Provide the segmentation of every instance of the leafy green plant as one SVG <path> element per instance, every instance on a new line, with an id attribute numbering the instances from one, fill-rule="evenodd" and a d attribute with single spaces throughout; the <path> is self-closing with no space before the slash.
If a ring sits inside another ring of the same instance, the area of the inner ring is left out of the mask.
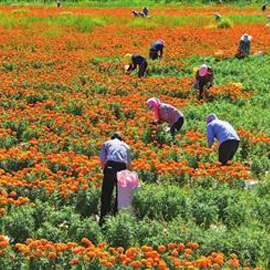
<path id="1" fill-rule="evenodd" d="M 10 239 L 12 239 L 12 242 L 22 242 L 26 240 L 28 238 L 33 237 L 34 227 L 33 209 L 32 209 L 28 206 L 23 206 L 19 208 L 14 208 L 8 214 L 4 216 L 0 219 L 1 229 L 5 234 L 9 236 Z"/>
<path id="2" fill-rule="evenodd" d="M 120 246 L 126 249 L 134 245 L 136 240 L 136 219 L 132 215 L 124 211 L 120 213 L 115 217 L 109 217 L 106 221 L 106 225 L 105 236 L 110 246 L 115 247 L 120 247 Z"/>
<path id="3" fill-rule="evenodd" d="M 141 188 L 134 194 L 133 203 L 134 208 L 137 215 L 140 219 L 147 217 L 151 219 L 164 220 L 168 221 L 173 219 L 179 215 L 185 218 L 186 210 L 186 200 L 182 190 L 174 186 L 169 186 L 157 187 L 153 185 L 146 185 Z"/>

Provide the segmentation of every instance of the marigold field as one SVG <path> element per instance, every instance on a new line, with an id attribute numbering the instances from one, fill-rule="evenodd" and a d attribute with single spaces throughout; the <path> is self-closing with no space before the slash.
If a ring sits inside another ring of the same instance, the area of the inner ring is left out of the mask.
<path id="1" fill-rule="evenodd" d="M 197 269 L 270 269 L 270 179 L 268 175 L 270 168 L 270 91 L 270 57 L 268 53 L 270 46 L 270 32 L 266 16 L 259 7 L 241 8 L 227 5 L 211 5 L 202 7 L 174 6 L 150 9 L 151 18 L 132 18 L 131 8 L 106 8 L 26 6 L 0 6 L 0 270 L 19 269 Z M 120 131 L 132 149 L 132 167 L 139 175 L 141 187 L 134 195 L 133 204 L 134 214 L 123 212 L 108 218 L 105 229 L 98 227 L 101 186 L 103 174 L 98 157 L 101 145 L 112 131 Z M 231 165 L 219 168 L 217 142 L 213 149 L 208 148 L 205 117 L 212 112 L 233 124 L 241 139 L 240 147 Z M 146 108 L 146 99 L 154 96 L 180 109 L 185 117 L 185 123 L 174 144 L 164 126 L 151 125 L 152 115 Z M 148 69 L 144 78 L 138 80 L 136 72 L 128 77 L 123 71 L 125 53 L 139 53 L 148 58 L 149 45 L 160 38 L 165 41 L 164 58 L 160 61 L 148 61 Z M 215 85 L 203 100 L 197 100 L 198 93 L 192 87 L 195 69 L 204 63 L 210 65 L 216 73 Z M 240 37 L 246 32 L 253 37 L 250 56 L 242 60 L 234 59 Z M 230 23 L 225 27 L 216 23 L 212 15 L 217 11 Z"/>

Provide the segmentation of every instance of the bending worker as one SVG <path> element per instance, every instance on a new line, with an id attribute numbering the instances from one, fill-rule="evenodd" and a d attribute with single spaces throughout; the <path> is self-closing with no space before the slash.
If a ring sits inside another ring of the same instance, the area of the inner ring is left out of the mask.
<path id="1" fill-rule="evenodd" d="M 204 88 L 207 87 L 208 89 L 212 87 L 214 82 L 214 73 L 212 69 L 205 64 L 204 63 L 196 73 L 196 76 L 195 81 L 193 86 L 195 89 L 199 89 L 199 99 L 203 98 L 204 92 Z"/>
<path id="2" fill-rule="evenodd" d="M 238 148 L 240 140 L 236 132 L 232 126 L 227 122 L 219 120 L 217 116 L 212 113 L 208 115 L 206 120 L 207 124 L 207 134 L 209 147 L 211 148 L 214 142 L 214 138 L 216 138 L 219 142 L 220 143 L 219 148 L 219 162 L 223 165 L 227 165 L 227 162 L 233 158 Z"/>
<path id="3" fill-rule="evenodd" d="M 126 60 L 129 64 L 125 66 L 125 74 L 129 74 L 133 71 L 139 66 L 138 77 L 140 78 L 144 76 L 146 70 L 148 65 L 146 59 L 140 55 L 138 54 L 131 54 L 129 53 L 125 55 L 125 58 Z"/>
<path id="4" fill-rule="evenodd" d="M 123 141 L 123 136 L 119 133 L 113 133 L 110 140 L 103 143 L 99 157 L 100 158 L 100 162 L 104 170 L 104 174 L 102 186 L 101 203 L 101 212 L 99 224 L 103 226 L 105 216 L 109 214 L 111 210 L 111 201 L 114 188 L 116 186 L 116 197 L 113 212 L 114 214 L 117 213 L 117 209 L 118 203 L 117 199 L 118 195 L 117 182 L 117 172 L 124 170 L 130 167 L 131 161 L 130 151 L 130 147 Z"/>
<path id="5" fill-rule="evenodd" d="M 163 55 L 164 43 L 165 42 L 161 39 L 158 39 L 156 42 L 151 45 L 149 53 L 149 58 L 153 60 L 158 59 L 158 58 L 161 59 Z"/>
<path id="6" fill-rule="evenodd" d="M 154 97 L 147 100 L 147 105 L 148 109 L 154 112 L 155 119 L 155 123 L 160 124 L 165 122 L 169 124 L 170 128 L 170 132 L 174 138 L 175 135 L 175 130 L 180 131 L 183 125 L 184 121 L 184 117 L 181 111 L 178 110 L 178 109 L 171 105 L 163 103 L 161 103 L 159 99 L 158 99 Z"/>
<path id="7" fill-rule="evenodd" d="M 239 43 L 238 50 L 236 56 L 236 57 L 240 59 L 243 58 L 244 58 L 250 54 L 251 41 L 252 37 L 250 35 L 246 34 L 244 34 L 241 38 Z"/>

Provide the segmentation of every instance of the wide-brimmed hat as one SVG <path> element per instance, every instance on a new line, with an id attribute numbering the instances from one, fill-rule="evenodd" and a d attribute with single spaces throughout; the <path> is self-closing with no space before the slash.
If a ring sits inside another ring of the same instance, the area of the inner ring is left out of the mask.
<path id="1" fill-rule="evenodd" d="M 130 63 L 132 58 L 132 54 L 130 53 L 126 53 L 124 56 L 124 60 L 126 63 Z"/>
<path id="2" fill-rule="evenodd" d="M 241 36 L 241 40 L 244 41 L 250 41 L 252 38 L 253 37 L 247 34 L 245 34 Z"/>

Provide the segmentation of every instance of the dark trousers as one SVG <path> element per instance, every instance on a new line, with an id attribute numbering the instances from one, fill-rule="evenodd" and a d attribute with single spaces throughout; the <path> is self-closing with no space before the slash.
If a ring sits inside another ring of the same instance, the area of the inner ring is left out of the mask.
<path id="1" fill-rule="evenodd" d="M 219 146 L 219 163 L 220 161 L 222 165 L 226 165 L 229 160 L 231 160 L 234 156 L 237 150 L 239 145 L 239 141 L 235 140 L 228 140 L 224 142 Z"/>
<path id="2" fill-rule="evenodd" d="M 155 60 L 159 58 L 158 53 L 156 50 L 150 49 L 149 54 L 149 58 L 153 60 Z"/>
<path id="3" fill-rule="evenodd" d="M 173 137 L 175 136 L 175 130 L 180 131 L 184 123 L 184 118 L 182 117 L 180 117 L 176 123 L 175 123 L 171 126 L 170 131 Z"/>
<path id="4" fill-rule="evenodd" d="M 144 76 L 146 70 L 148 65 L 146 60 L 142 62 L 139 66 L 138 76 L 140 79 L 143 75 Z"/>
<path id="5" fill-rule="evenodd" d="M 206 86 L 208 90 L 209 88 L 210 90 L 211 86 L 210 82 L 201 81 L 200 80 L 198 84 L 199 88 L 199 99 L 203 98 L 204 93 L 204 89 Z"/>
<path id="6" fill-rule="evenodd" d="M 116 187 L 116 197 L 114 205 L 113 214 L 117 213 L 117 207 L 118 203 L 117 198 L 118 194 L 117 183 L 117 172 L 121 171 L 126 169 L 126 164 L 112 161 L 107 161 L 107 162 L 104 168 L 104 174 L 102 186 L 101 202 L 101 206 L 100 225 L 104 224 L 104 220 L 105 216 L 109 214 L 111 210 L 111 203 L 114 187 Z"/>

